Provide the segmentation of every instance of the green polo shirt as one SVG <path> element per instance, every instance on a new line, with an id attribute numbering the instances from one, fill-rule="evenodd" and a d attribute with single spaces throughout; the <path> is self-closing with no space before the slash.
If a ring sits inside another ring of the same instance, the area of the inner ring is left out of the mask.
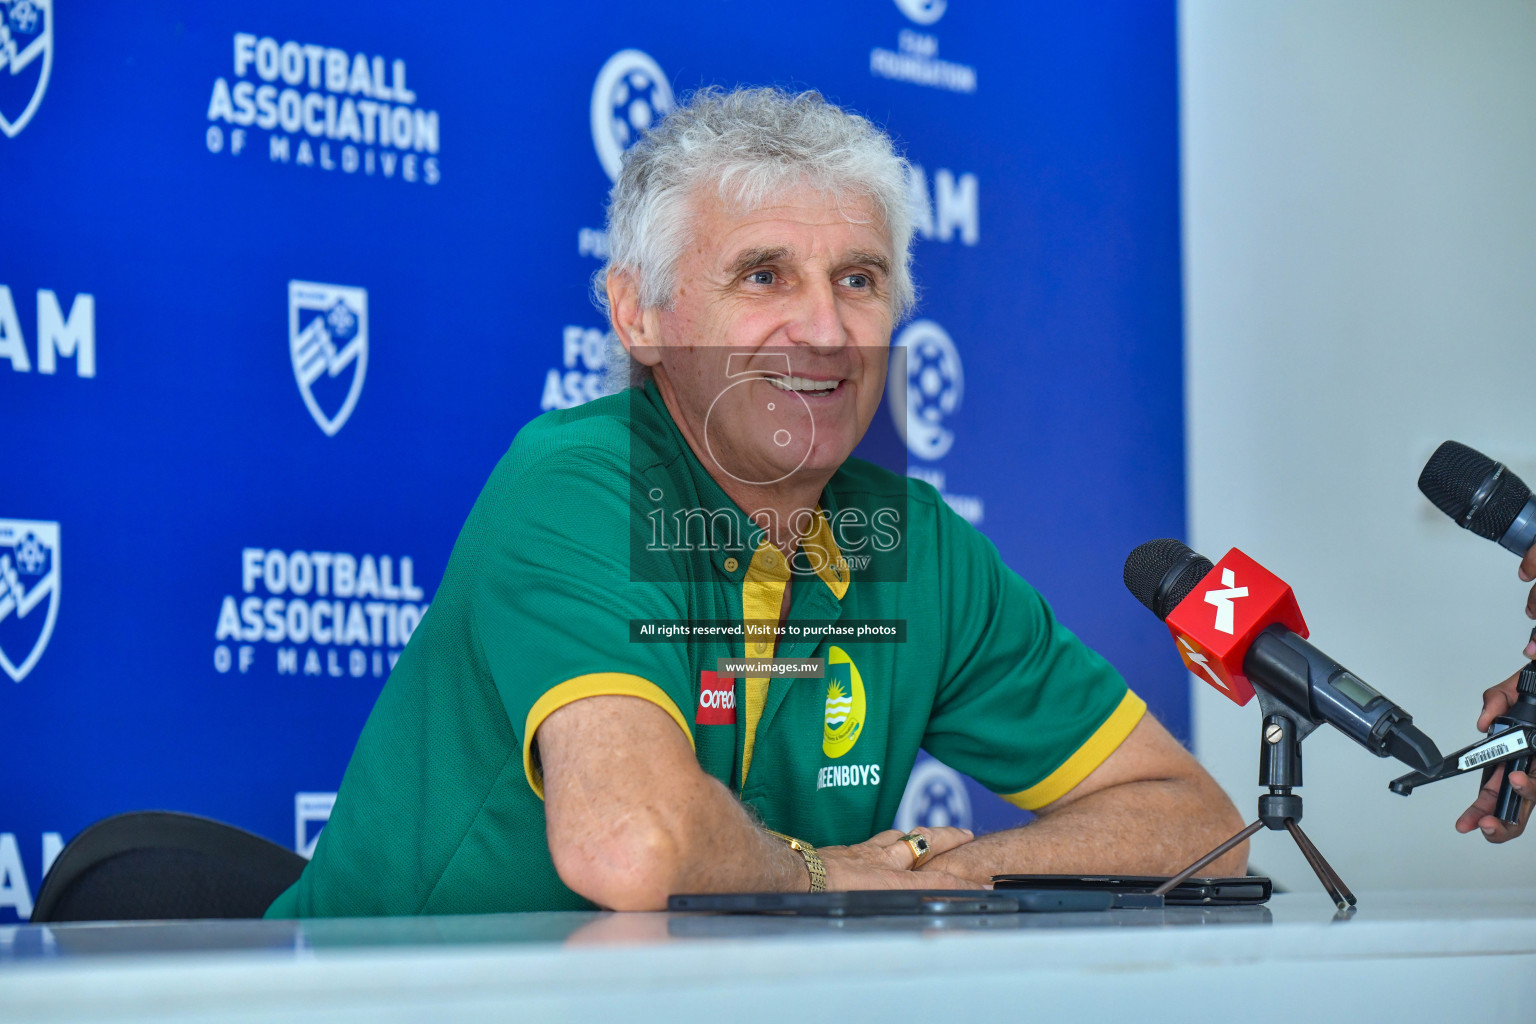
<path id="1" fill-rule="evenodd" d="M 1073 788 L 1124 740 L 1146 709 L 1111 666 L 1056 622 L 1042 596 L 1003 564 L 991 542 L 949 509 L 933 487 L 850 458 L 800 524 L 801 552 L 788 567 L 694 457 L 652 384 L 568 410 L 549 412 L 525 426 L 496 468 L 460 533 L 434 600 L 393 670 L 361 734 L 311 864 L 267 912 L 270 917 L 426 914 L 591 908 L 555 872 L 547 845 L 535 732 L 554 709 L 591 695 L 626 694 L 655 703 L 693 744 L 702 769 L 730 787 L 767 827 L 820 845 L 855 844 L 891 826 L 919 747 L 1025 809 L 1044 806 Z M 719 679 L 718 659 L 766 656 L 824 659 L 824 677 Z M 757 626 L 777 624 L 784 587 L 790 580 L 789 634 L 765 635 Z M 857 635 L 859 625 L 900 630 L 897 643 L 886 635 Z"/>

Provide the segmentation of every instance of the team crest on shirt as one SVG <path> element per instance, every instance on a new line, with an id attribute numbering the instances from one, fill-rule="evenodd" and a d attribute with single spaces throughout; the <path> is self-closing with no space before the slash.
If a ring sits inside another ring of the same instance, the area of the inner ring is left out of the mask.
<path id="1" fill-rule="evenodd" d="M 843 756 L 853 748 L 861 734 L 866 714 L 866 700 L 864 687 L 858 669 L 846 652 L 833 645 L 829 650 L 825 668 L 826 676 L 826 691 L 823 744 L 823 751 L 826 756 L 836 758 Z"/>

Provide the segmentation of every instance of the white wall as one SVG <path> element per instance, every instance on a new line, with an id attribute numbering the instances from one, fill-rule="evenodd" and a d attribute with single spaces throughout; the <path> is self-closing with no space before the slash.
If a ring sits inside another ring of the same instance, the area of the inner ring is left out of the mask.
<path id="1" fill-rule="evenodd" d="M 1473 741 L 1481 690 L 1518 669 L 1529 630 L 1514 555 L 1453 525 L 1418 495 L 1416 475 L 1436 443 L 1454 437 L 1500 459 L 1536 485 L 1536 3 L 1486 0 L 1183 0 L 1180 13 L 1189 489 L 1192 543 L 1214 560 L 1235 544 L 1293 583 L 1317 644 L 1406 708 L 1446 752 Z M 1475 777 L 1435 784 L 1405 800 L 1385 788 L 1405 767 L 1375 758 L 1326 726 L 1305 744 L 1305 829 L 1354 888 L 1526 885 L 1536 883 L 1536 831 L 1504 847 L 1453 832 L 1452 822 L 1475 794 Z M 1194 685 L 1195 749 L 1250 819 L 1256 808 L 1259 712 Z M 1284 834 L 1262 833 L 1254 842 L 1252 861 L 1292 888 L 1316 888 L 1316 880 Z"/>

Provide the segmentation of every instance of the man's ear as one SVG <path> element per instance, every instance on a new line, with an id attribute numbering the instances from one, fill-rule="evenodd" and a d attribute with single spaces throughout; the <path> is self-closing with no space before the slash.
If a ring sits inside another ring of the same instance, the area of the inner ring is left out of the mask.
<path id="1" fill-rule="evenodd" d="M 660 361 L 655 318 L 643 308 L 638 280 L 630 270 L 612 269 L 607 273 L 606 286 L 610 317 L 613 328 L 627 352 L 642 365 L 655 367 Z"/>

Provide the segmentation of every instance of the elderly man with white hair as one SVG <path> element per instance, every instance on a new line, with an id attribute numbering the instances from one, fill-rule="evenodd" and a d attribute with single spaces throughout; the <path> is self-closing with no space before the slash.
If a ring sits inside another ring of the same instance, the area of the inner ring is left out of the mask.
<path id="1" fill-rule="evenodd" d="M 811 93 L 701 90 L 630 150 L 608 208 L 612 258 L 598 281 L 616 334 L 634 363 L 628 390 L 535 420 L 520 432 L 469 514 L 433 603 L 393 671 L 363 731 L 311 865 L 268 916 L 446 913 L 578 908 L 659 909 L 676 892 L 983 887 L 997 872 L 1170 874 L 1242 825 L 1231 802 L 1104 660 L 1056 622 L 1044 600 L 930 487 L 851 457 L 885 389 L 893 328 L 914 305 L 905 163 L 877 127 Z M 979 837 L 957 827 L 890 829 L 920 747 L 1038 816 L 1028 825 Z M 1239 874 L 1246 853 L 1240 846 L 1211 869 Z"/>

